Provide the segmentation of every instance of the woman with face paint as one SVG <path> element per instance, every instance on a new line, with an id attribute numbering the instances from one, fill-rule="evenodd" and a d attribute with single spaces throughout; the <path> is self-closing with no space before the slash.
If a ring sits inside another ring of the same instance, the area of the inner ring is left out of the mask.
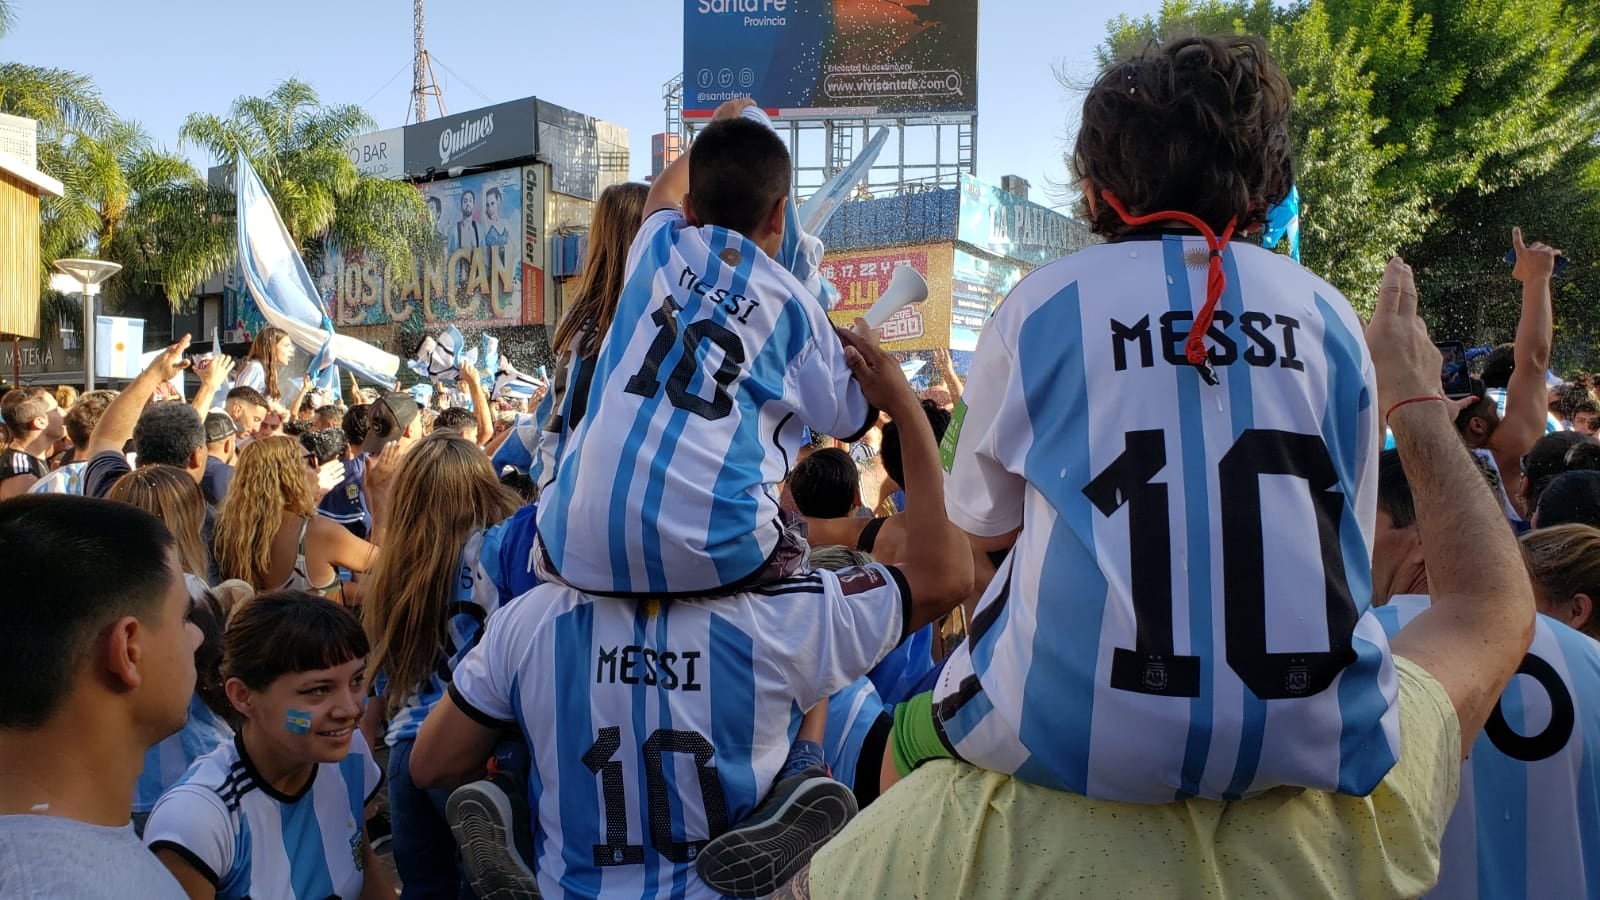
<path id="1" fill-rule="evenodd" d="M 356 619 L 339 605 L 300 591 L 281 591 L 252 599 L 236 612 L 224 635 L 223 670 L 226 697 L 241 721 L 234 738 L 201 759 L 156 803 L 143 838 L 192 898 L 295 897 L 393 898 L 393 891 L 365 836 L 364 809 L 382 787 L 383 777 L 357 727 L 365 707 L 367 639 Z"/>

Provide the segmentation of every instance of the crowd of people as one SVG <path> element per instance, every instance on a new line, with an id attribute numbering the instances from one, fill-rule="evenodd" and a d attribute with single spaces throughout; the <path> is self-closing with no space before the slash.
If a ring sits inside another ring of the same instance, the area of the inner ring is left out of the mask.
<path id="1" fill-rule="evenodd" d="M 1252 239 L 1291 187 L 1290 86 L 1255 37 L 1169 41 L 1107 67 L 1087 94 L 1071 161 L 1098 245 L 1035 270 L 998 306 L 963 377 L 945 352 L 920 396 L 864 321 L 836 329 L 796 257 L 789 151 L 750 101 L 732 101 L 653 184 L 609 187 L 598 200 L 586 261 L 551 343 L 560 363 L 531 408 L 487 394 L 469 365 L 460 368 L 469 407 L 427 410 L 408 392 L 359 392 L 349 407 L 283 375 L 295 350 L 284 332 L 263 328 L 244 361 L 189 357 L 185 335 L 120 392 L 17 388 L 0 397 L 0 564 L 11 586 L 0 599 L 0 896 L 24 898 L 463 897 L 1588 897 L 1600 889 L 1600 374 L 1549 384 L 1555 249 L 1512 230 L 1523 303 L 1513 342 L 1488 354 L 1466 393 L 1445 393 L 1441 355 L 1418 314 L 1413 268 L 1395 257 L 1365 322 L 1334 286 Z M 193 369 L 194 401 L 172 397 L 171 382 Z"/>

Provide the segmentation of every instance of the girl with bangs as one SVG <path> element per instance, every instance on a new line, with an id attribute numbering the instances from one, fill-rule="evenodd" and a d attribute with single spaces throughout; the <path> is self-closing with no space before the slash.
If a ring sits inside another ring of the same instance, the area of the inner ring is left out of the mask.
<path id="1" fill-rule="evenodd" d="M 242 579 L 259 590 L 300 590 L 340 599 L 353 606 L 356 600 L 353 590 L 342 584 L 336 566 L 358 573 L 369 572 L 377 555 L 377 545 L 358 538 L 335 522 L 316 514 L 318 500 L 343 474 L 319 469 L 315 456 L 293 437 L 276 436 L 252 442 L 241 451 L 236 472 L 217 517 L 214 540 L 216 561 L 222 577 Z M 369 476 L 368 489 L 376 521 L 381 517 L 387 496 L 382 479 Z"/>
<path id="2" fill-rule="evenodd" d="M 446 815 L 447 790 L 423 791 L 411 780 L 409 764 L 414 741 L 424 719 L 447 690 L 455 666 L 478 641 L 486 620 L 502 603 L 496 585 L 503 522 L 517 510 L 521 499 L 498 481 L 483 451 L 457 434 L 440 432 L 420 441 L 404 458 L 395 477 L 389 542 L 366 584 L 363 619 L 373 643 L 372 667 L 390 719 L 385 739 L 390 749 L 388 768 L 393 854 L 407 898 L 470 896 Z"/>
<path id="3" fill-rule="evenodd" d="M 360 625 L 348 611 L 305 592 L 283 591 L 256 597 L 235 612 L 223 639 L 222 671 L 226 698 L 239 722 L 236 735 L 196 762 L 156 804 L 145 829 L 145 842 L 192 898 L 296 897 L 393 898 L 393 891 L 365 836 L 364 811 L 382 785 L 383 776 L 357 726 L 365 708 L 368 642 Z"/>

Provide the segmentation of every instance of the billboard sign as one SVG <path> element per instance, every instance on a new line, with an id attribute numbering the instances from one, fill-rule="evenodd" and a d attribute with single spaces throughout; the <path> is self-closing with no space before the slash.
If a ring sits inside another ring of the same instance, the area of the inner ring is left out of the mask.
<path id="1" fill-rule="evenodd" d="M 361 174 L 395 180 L 402 179 L 405 174 L 402 137 L 404 129 L 395 128 L 358 136 L 350 140 L 346 146 L 348 156 Z"/>
<path id="2" fill-rule="evenodd" d="M 977 112 L 977 0 L 685 0 L 684 39 L 684 116 L 706 118 L 724 101 L 751 97 L 774 116 L 808 116 Z"/>
<path id="3" fill-rule="evenodd" d="M 1085 224 L 968 175 L 960 178 L 960 199 L 958 240 L 989 253 L 1037 265 L 1048 263 L 1085 247 L 1094 241 Z"/>
<path id="4" fill-rule="evenodd" d="M 867 312 L 887 288 L 897 265 L 909 265 L 929 282 L 929 300 L 910 304 L 897 311 L 879 331 L 883 348 L 893 351 L 924 350 L 948 346 L 951 274 L 951 247 L 945 246 L 911 247 L 883 251 L 830 254 L 825 257 L 821 272 L 839 291 L 839 301 L 828 315 L 836 325 L 847 327 Z"/>
<path id="5" fill-rule="evenodd" d="M 422 175 L 433 169 L 440 174 L 457 167 L 467 168 L 502 163 L 535 155 L 537 113 L 535 99 L 527 98 L 406 126 L 403 136 L 405 173 L 415 176 Z"/>
<path id="6" fill-rule="evenodd" d="M 522 168 L 523 184 L 522 250 L 521 257 L 524 298 L 523 319 L 526 324 L 547 323 L 546 290 L 547 273 L 550 269 L 550 248 L 545 227 L 547 196 L 548 167 L 540 165 L 530 165 Z"/>
<path id="7" fill-rule="evenodd" d="M 359 326 L 395 323 L 414 331 L 451 323 L 503 326 L 525 324 L 524 191 L 523 168 L 517 167 L 418 185 L 434 217 L 435 245 L 430 252 L 418 255 L 409 271 L 395 271 L 380 259 L 329 247 L 324 274 L 317 280 L 337 326 Z"/>
<path id="8" fill-rule="evenodd" d="M 978 335 L 999 303 L 1029 270 L 1026 265 L 1007 260 L 990 260 L 959 249 L 954 252 L 951 303 L 950 346 L 953 350 L 975 351 Z"/>

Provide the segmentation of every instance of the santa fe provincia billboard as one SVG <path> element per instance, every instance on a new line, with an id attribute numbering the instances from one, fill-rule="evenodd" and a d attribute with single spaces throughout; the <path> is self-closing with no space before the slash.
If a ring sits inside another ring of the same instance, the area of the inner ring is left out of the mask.
<path id="1" fill-rule="evenodd" d="M 684 116 L 706 118 L 722 101 L 748 97 L 780 116 L 808 116 L 976 112 L 978 0 L 685 0 L 684 57 Z"/>

